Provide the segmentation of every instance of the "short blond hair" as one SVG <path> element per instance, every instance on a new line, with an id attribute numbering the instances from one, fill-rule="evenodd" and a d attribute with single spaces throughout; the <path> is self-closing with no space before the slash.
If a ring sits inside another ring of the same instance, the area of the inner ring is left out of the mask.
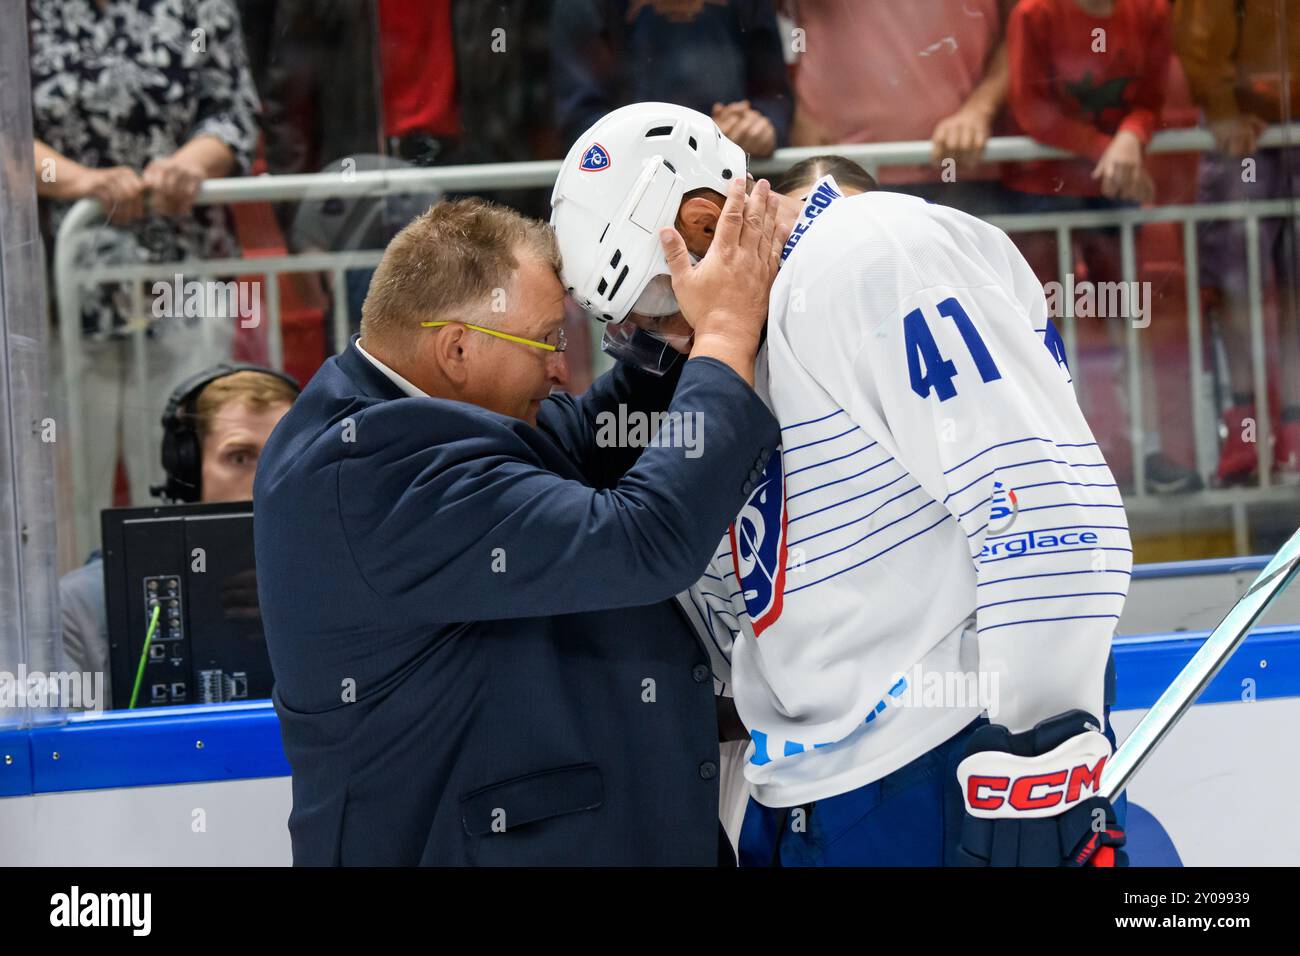
<path id="1" fill-rule="evenodd" d="M 293 404 L 299 393 L 285 380 L 274 375 L 252 370 L 243 370 L 215 379 L 202 389 L 194 402 L 195 428 L 200 441 L 206 437 L 222 408 L 234 401 L 245 401 L 255 412 L 261 412 L 280 404 Z"/>
<path id="2" fill-rule="evenodd" d="M 389 244 L 372 278 L 362 309 L 361 338 L 408 342 L 423 322 L 444 319 L 454 310 L 483 303 L 495 290 L 507 288 L 518 265 L 517 253 L 522 248 L 560 272 L 560 252 L 551 226 L 527 217 L 510 208 L 473 197 L 438 203 L 404 227 Z"/>

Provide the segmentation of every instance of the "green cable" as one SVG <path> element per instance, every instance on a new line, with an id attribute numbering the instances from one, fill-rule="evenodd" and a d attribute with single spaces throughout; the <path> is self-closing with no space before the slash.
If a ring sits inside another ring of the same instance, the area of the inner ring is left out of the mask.
<path id="1" fill-rule="evenodd" d="M 161 608 L 161 603 L 154 606 L 141 655 L 133 689 L 128 709 L 134 709 L 143 677 L 149 649 L 157 624 Z"/>

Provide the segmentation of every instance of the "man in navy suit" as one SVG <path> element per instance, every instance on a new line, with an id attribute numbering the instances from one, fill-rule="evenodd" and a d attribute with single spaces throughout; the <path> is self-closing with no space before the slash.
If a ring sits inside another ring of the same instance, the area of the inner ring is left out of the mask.
<path id="1" fill-rule="evenodd" d="M 440 204 L 410 224 L 388 247 L 365 302 L 360 338 L 322 367 L 267 443 L 257 475 L 255 533 L 261 607 L 276 681 L 274 699 L 293 776 L 292 845 L 296 864 L 698 864 L 719 862 L 718 730 L 709 657 L 672 597 L 696 581 L 779 441 L 777 423 L 752 388 L 753 366 L 781 242 L 765 182 L 747 199 L 736 182 L 709 255 L 673 286 L 695 336 L 689 360 L 661 379 L 620 364 L 579 399 L 549 391 L 563 385 L 564 290 L 557 276 L 558 254 L 550 228 L 476 199 Z M 703 422 L 703 438 L 691 446 L 611 447 L 599 438 L 598 415 L 664 412 Z M 664 230 L 670 256 L 686 259 L 679 235 Z"/>

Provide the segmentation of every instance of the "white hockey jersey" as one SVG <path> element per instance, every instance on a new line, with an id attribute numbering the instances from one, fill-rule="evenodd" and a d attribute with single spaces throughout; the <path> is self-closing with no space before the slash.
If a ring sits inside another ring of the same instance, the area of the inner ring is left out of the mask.
<path id="1" fill-rule="evenodd" d="M 752 737 L 744 768 L 758 801 L 771 806 L 795 805 L 845 792 L 881 778 L 946 740 L 982 712 L 1015 733 L 1074 707 L 1101 718 L 1105 664 L 1132 570 L 1131 544 L 1121 495 L 1078 406 L 1041 285 L 1005 233 L 964 213 L 900 194 L 877 192 L 844 198 L 829 177 L 815 186 L 786 248 L 787 257 L 771 293 L 767 341 L 759 362 L 757 387 L 782 425 L 782 444 L 699 584 L 679 598 L 714 652 L 715 671 L 727 686 Z"/>

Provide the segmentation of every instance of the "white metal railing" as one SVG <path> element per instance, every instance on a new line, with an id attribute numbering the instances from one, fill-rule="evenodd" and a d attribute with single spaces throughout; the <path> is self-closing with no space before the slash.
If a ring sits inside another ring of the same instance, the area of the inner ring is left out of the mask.
<path id="1" fill-rule="evenodd" d="M 1135 228 L 1148 222 L 1182 223 L 1191 352 L 1191 390 L 1198 463 L 1212 459 L 1202 447 L 1208 432 L 1202 398 L 1201 329 L 1195 223 L 1240 218 L 1246 222 L 1253 377 L 1259 415 L 1260 489 L 1209 494 L 1234 508 L 1234 521 L 1244 522 L 1244 504 L 1268 493 L 1271 474 L 1258 225 L 1261 218 L 1298 216 L 1300 209 L 1295 197 L 1270 201 L 1084 212 L 993 216 L 989 220 L 1009 232 L 1054 231 L 1058 239 L 1060 279 L 1072 270 L 1071 235 L 1075 230 L 1119 226 L 1123 280 L 1136 280 Z M 74 259 L 77 235 L 104 218 L 97 200 L 83 198 L 66 211 L 55 241 L 54 268 L 69 434 L 82 435 L 81 377 L 85 364 L 78 283 L 132 283 L 136 315 L 143 315 L 143 282 L 171 278 L 179 272 L 189 278 L 258 274 L 271 278 L 294 273 L 330 272 L 334 315 L 334 348 L 346 348 L 350 327 L 344 281 L 347 269 L 374 267 L 382 256 L 382 249 L 78 267 Z M 376 197 L 424 192 L 543 187 L 553 184 L 561 161 L 528 162 L 222 179 L 205 181 L 195 202 L 213 204 Z M 802 159 L 831 152 L 853 159 L 874 173 L 886 167 L 929 163 L 930 141 L 901 142 L 789 148 L 750 165 L 756 175 L 778 174 Z M 1141 377 L 1136 325 L 1129 321 L 1126 334 L 1130 431 L 1133 446 L 1136 498 L 1143 499 L 1145 479 Z M 1070 154 L 1023 137 L 994 137 L 987 142 L 983 158 L 989 162 L 1068 158 Z M 96 516 L 87 512 L 88 488 L 84 455 L 71 455 L 76 510 L 74 552 L 80 554 L 95 537 Z M 1200 128 L 1162 131 L 1151 140 L 1147 154 L 1201 152 L 1215 148 L 1212 135 Z M 126 333 L 133 336 L 140 426 L 148 436 L 154 429 L 143 357 L 145 329 L 137 327 Z M 265 283 L 268 349 L 272 365 L 283 367 L 278 281 Z M 1300 123 L 1269 128 L 1260 139 L 1261 149 L 1300 145 Z M 1072 367 L 1077 367 L 1077 329 L 1068 295 L 1062 333 Z"/>
<path id="2" fill-rule="evenodd" d="M 1163 222 L 1181 222 L 1188 318 L 1191 402 L 1198 462 L 1206 459 L 1201 445 L 1206 434 L 1202 396 L 1204 374 L 1200 360 L 1203 337 L 1200 312 L 1199 273 L 1195 228 L 1198 223 L 1240 219 L 1246 223 L 1248 301 L 1253 383 L 1256 401 L 1260 488 L 1270 487 L 1272 475 L 1271 427 L 1266 379 L 1265 340 L 1258 223 L 1264 218 L 1300 218 L 1300 201 L 1294 198 L 1274 200 L 1046 214 L 1024 214 L 989 217 L 989 221 L 1008 232 L 1056 231 L 1058 239 L 1058 271 L 1062 284 L 1072 268 L 1071 237 L 1074 230 L 1119 227 L 1121 245 L 1121 281 L 1131 283 L 1137 280 L 1135 231 L 1138 225 Z M 1145 429 L 1142 413 L 1141 365 L 1135 321 L 1126 322 L 1127 387 L 1130 412 L 1130 440 L 1134 453 L 1134 477 L 1137 496 L 1144 495 L 1145 471 L 1143 456 Z M 1064 296 L 1063 335 L 1071 368 L 1077 369 L 1077 330 L 1070 296 Z"/>

